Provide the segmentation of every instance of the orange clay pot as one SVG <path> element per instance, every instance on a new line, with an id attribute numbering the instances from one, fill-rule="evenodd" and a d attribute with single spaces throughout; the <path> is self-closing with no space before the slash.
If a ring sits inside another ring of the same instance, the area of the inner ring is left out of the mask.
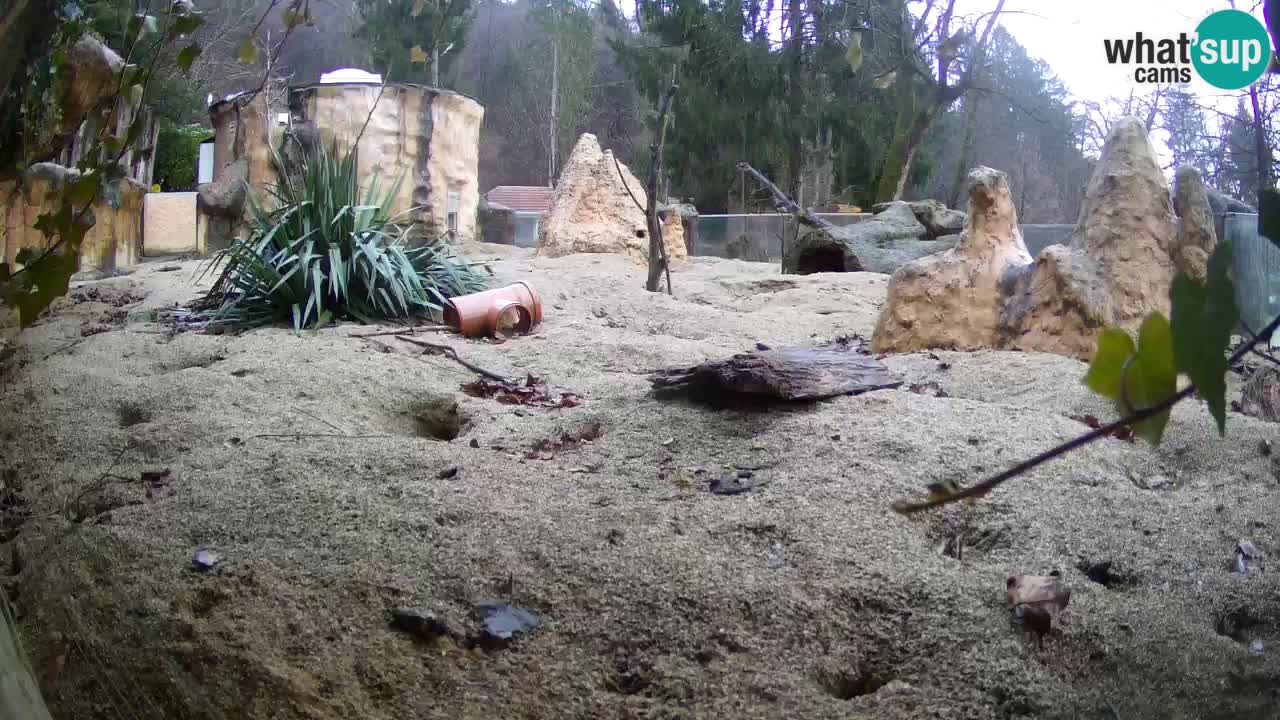
<path id="1" fill-rule="evenodd" d="M 509 325 L 518 333 L 528 333 L 542 322 L 542 310 L 541 301 L 536 292 L 523 281 L 508 286 L 456 297 L 448 301 L 444 309 L 444 321 L 466 337 L 496 336 L 500 319 L 505 318 L 515 321 Z M 511 306 L 517 306 L 521 310 L 513 310 Z"/>

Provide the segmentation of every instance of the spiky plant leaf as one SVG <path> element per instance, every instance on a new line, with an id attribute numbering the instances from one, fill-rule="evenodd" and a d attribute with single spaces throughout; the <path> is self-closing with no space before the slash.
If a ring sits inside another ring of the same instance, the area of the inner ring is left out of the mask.
<path id="1" fill-rule="evenodd" d="M 375 176 L 361 191 L 354 153 L 330 145 L 302 155 L 299 163 L 291 168 L 277 152 L 274 156 L 279 182 L 267 190 L 269 208 L 249 192 L 251 234 L 215 255 L 201 272 L 201 277 L 221 268 L 208 294 L 194 304 L 195 320 L 214 330 L 239 330 L 286 320 L 299 332 L 339 319 L 405 321 L 418 314 L 440 309 L 448 298 L 481 290 L 486 286 L 485 277 L 459 258 L 443 242 L 409 247 L 415 235 L 414 222 L 404 222 L 416 209 L 393 216 L 389 210 L 401 187 L 403 177 L 384 187 Z"/>

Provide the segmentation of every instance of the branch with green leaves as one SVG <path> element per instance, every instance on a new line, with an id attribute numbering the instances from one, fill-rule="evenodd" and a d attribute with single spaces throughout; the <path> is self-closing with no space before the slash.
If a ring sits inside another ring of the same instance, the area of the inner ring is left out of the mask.
<path id="1" fill-rule="evenodd" d="M 94 222 L 91 210 L 98 197 L 126 176 L 121 162 L 149 124 L 145 103 L 164 50 L 181 38 L 189 41 L 176 55 L 177 66 L 186 74 L 203 50 L 192 36 L 204 23 L 204 17 L 183 0 L 174 0 L 160 16 L 143 11 L 131 16 L 124 31 L 127 44 L 113 93 L 107 95 L 85 119 L 91 143 L 76 168 L 80 173 L 68 182 L 57 210 L 41 213 L 33 227 L 44 234 L 47 241 L 43 248 L 23 248 L 16 256 L 17 270 L 0 262 L 0 301 L 18 311 L 20 326 L 29 326 L 54 300 L 67 292 L 71 278 L 78 268 L 81 243 Z M 311 21 L 309 0 L 288 0 L 283 16 L 286 40 L 294 28 Z M 240 62 L 253 65 L 257 59 L 255 39 L 259 27 L 282 0 L 273 0 L 239 46 Z M 66 46 L 53 48 L 46 57 L 33 59 L 36 65 L 47 65 L 55 75 L 66 60 Z M 81 20 L 67 20 L 69 28 L 63 33 L 69 44 L 83 35 L 85 28 Z M 128 127 L 119 133 L 116 120 L 123 101 L 133 114 Z M 254 93 L 259 92 L 265 84 L 273 60 L 285 43 L 282 39 L 271 54 L 263 80 Z"/>
<path id="2" fill-rule="evenodd" d="M 1226 431 L 1226 372 L 1280 329 L 1280 315 L 1228 356 L 1231 333 L 1240 321 L 1230 269 L 1233 249 L 1229 243 L 1220 243 L 1208 261 L 1205 282 L 1199 282 L 1179 272 L 1170 288 L 1171 320 L 1156 312 L 1148 316 L 1140 326 L 1136 343 L 1128 332 L 1113 327 L 1100 334 L 1095 354 L 1083 382 L 1094 392 L 1113 401 L 1122 418 L 1021 462 L 970 487 L 947 482 L 929 486 L 926 497 L 901 499 L 894 503 L 895 512 L 910 514 L 963 500 L 979 498 L 1005 482 L 1025 474 L 1043 464 L 1127 428 L 1156 447 L 1160 443 L 1173 406 L 1191 396 L 1199 395 L 1205 402 L 1222 435 Z M 1258 232 L 1280 248 L 1280 192 L 1269 190 L 1260 194 Z M 1191 381 L 1181 389 L 1177 387 L 1180 373 Z"/>

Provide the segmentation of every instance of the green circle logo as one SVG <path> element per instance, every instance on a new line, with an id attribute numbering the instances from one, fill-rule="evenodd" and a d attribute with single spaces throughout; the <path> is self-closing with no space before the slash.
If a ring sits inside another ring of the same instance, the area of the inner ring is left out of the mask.
<path id="1" fill-rule="evenodd" d="M 1272 55 L 1270 38 L 1264 25 L 1250 14 L 1239 10 L 1221 10 L 1210 15 L 1198 25 L 1196 45 L 1192 58 L 1195 68 L 1204 80 L 1215 87 L 1226 90 L 1237 90 L 1245 88 L 1257 81 L 1267 69 Z"/>

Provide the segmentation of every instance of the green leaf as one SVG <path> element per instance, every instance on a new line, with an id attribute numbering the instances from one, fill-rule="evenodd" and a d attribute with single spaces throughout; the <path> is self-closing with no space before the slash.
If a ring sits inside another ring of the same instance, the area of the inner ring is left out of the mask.
<path id="1" fill-rule="evenodd" d="M 1201 285 L 1180 272 L 1171 286 L 1172 318 L 1174 337 L 1174 357 L 1177 369 L 1188 375 L 1200 396 L 1206 401 L 1221 433 L 1225 432 L 1226 410 L 1226 388 L 1225 377 L 1228 367 L 1226 353 L 1230 340 L 1230 335 L 1238 320 L 1238 310 L 1235 303 L 1233 286 L 1229 274 L 1232 250 L 1230 243 L 1220 243 L 1210 258 L 1207 267 L 1206 285 Z"/>
<path id="2" fill-rule="evenodd" d="M 1137 350 L 1130 335 L 1121 329 L 1110 328 L 1103 331 L 1098 338 L 1095 354 L 1084 380 L 1085 385 L 1098 394 L 1109 399 L 1117 401 L 1121 400 L 1121 370 L 1130 357 L 1136 354 Z"/>
<path id="3" fill-rule="evenodd" d="M 65 232 L 71 228 L 73 221 L 70 204 L 64 204 L 55 212 L 46 212 L 38 216 L 32 228 L 41 232 L 47 237 L 52 237 Z M 21 252 L 18 257 L 21 258 Z"/>
<path id="4" fill-rule="evenodd" d="M 204 24 L 204 17 L 197 13 L 191 13 L 178 17 L 174 22 L 173 30 L 178 35 L 186 35 L 196 30 Z"/>
<path id="5" fill-rule="evenodd" d="M 1268 239 L 1276 246 L 1280 248 L 1280 191 L 1273 189 L 1266 189 L 1261 192 L 1259 199 L 1258 230 L 1259 234 Z"/>
<path id="6" fill-rule="evenodd" d="M 1161 313 L 1153 313 L 1146 318 L 1139 331 L 1138 356 L 1125 375 L 1126 398 L 1133 406 L 1130 412 L 1154 406 L 1176 393 L 1177 374 L 1174 361 L 1173 338 L 1169 321 Z M 1136 424 L 1134 431 L 1154 446 L 1159 445 L 1171 412 L 1167 409 L 1154 416 Z"/>
<path id="7" fill-rule="evenodd" d="M 202 49 L 198 43 L 192 43 L 181 50 L 177 57 L 177 63 L 180 69 L 184 72 L 188 72 L 194 62 L 202 54 Z"/>
<path id="8" fill-rule="evenodd" d="M 1173 359 L 1172 340 L 1169 323 L 1160 313 L 1153 313 L 1141 324 L 1137 346 L 1125 331 L 1115 328 L 1106 329 L 1099 337 L 1097 348 L 1084 382 L 1091 390 L 1115 402 L 1118 411 L 1124 416 L 1158 404 L 1176 391 L 1176 372 Z M 1167 410 L 1134 425 L 1135 432 L 1153 445 L 1159 444 L 1169 416 Z"/>
<path id="9" fill-rule="evenodd" d="M 145 92 L 145 86 L 140 82 L 129 87 L 128 95 L 130 104 L 130 106 L 136 108 L 141 106 Z"/>
<path id="10" fill-rule="evenodd" d="M 34 322 L 42 311 L 56 299 L 66 293 L 70 279 L 78 264 L 78 252 L 65 251 L 61 253 L 54 253 L 42 256 L 39 261 L 23 268 L 30 285 L 28 289 L 15 293 L 11 301 L 18 309 L 20 326 L 25 329 Z"/>
<path id="11" fill-rule="evenodd" d="M 237 57 L 240 63 L 245 64 L 255 64 L 257 57 L 257 47 L 251 34 L 244 38 L 239 45 L 237 51 Z"/>
<path id="12" fill-rule="evenodd" d="M 97 173 L 90 173 L 81 176 L 71 183 L 68 189 L 68 200 L 72 205 L 80 208 L 92 203 L 97 194 L 99 186 L 99 177 Z"/>
<path id="13" fill-rule="evenodd" d="M 146 116 L 142 114 L 138 114 L 134 119 L 127 130 L 124 142 L 125 146 L 133 145 L 139 138 L 145 126 L 145 120 Z"/>

